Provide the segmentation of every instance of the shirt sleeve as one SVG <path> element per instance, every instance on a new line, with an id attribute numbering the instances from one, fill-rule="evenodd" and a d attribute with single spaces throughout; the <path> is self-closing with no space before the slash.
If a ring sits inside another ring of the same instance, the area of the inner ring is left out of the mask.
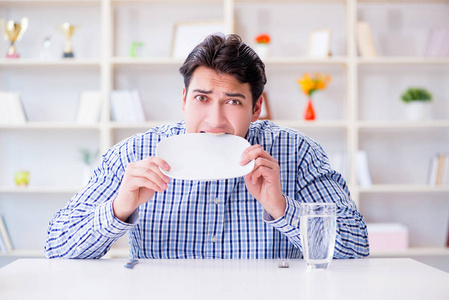
<path id="1" fill-rule="evenodd" d="M 88 184 L 77 194 L 69 201 L 68 205 L 56 213 L 54 217 L 49 224 L 47 238 L 44 253 L 47 258 L 100 258 L 105 255 L 115 241 L 135 225 L 138 219 L 138 211 L 136 210 L 125 223 L 114 216 L 112 207 L 112 203 L 117 194 L 120 183 L 120 180 L 116 174 L 123 168 L 119 159 L 110 154 L 104 157 L 102 164 L 94 171 L 94 174 Z"/>
<path id="2" fill-rule="evenodd" d="M 326 156 L 320 147 L 315 145 L 316 148 L 308 147 L 305 155 L 299 157 L 301 158 L 298 170 L 297 187 L 297 191 L 295 195 L 285 195 L 287 205 L 285 215 L 275 220 L 265 212 L 263 218 L 268 223 L 287 236 L 291 242 L 302 252 L 302 246 L 300 230 L 300 217 L 299 210 L 301 203 L 310 202 L 320 202 L 335 203 L 337 207 L 337 213 L 336 240 L 334 254 L 334 258 L 357 258 L 369 256 L 369 250 L 367 230 L 363 216 L 358 212 L 355 204 L 351 198 L 346 182 L 340 174 L 330 168 L 328 160 Z"/>

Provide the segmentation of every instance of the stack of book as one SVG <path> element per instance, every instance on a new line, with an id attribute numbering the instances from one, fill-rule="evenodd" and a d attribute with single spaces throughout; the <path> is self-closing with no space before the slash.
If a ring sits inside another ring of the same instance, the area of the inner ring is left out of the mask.
<path id="1" fill-rule="evenodd" d="M 0 215 L 0 252 L 7 253 L 12 251 L 12 244 L 6 227 L 3 216 Z"/>
<path id="2" fill-rule="evenodd" d="M 425 42 L 424 56 L 431 57 L 445 57 L 449 56 L 449 28 L 434 28 L 429 31 L 426 43 Z"/>
<path id="3" fill-rule="evenodd" d="M 21 101 L 20 94 L 16 92 L 10 92 L 0 91 L 0 125 L 20 125 L 26 123 L 27 118 Z"/>
<path id="4" fill-rule="evenodd" d="M 83 91 L 80 96 L 75 122 L 79 124 L 89 124 L 98 123 L 100 115 L 102 105 L 101 96 L 101 91 Z"/>
<path id="5" fill-rule="evenodd" d="M 430 161 L 429 168 L 428 180 L 428 184 L 433 186 L 438 185 L 449 185 L 449 153 L 439 153 L 433 156 L 432 156 Z"/>
<path id="6" fill-rule="evenodd" d="M 143 105 L 138 90 L 115 90 L 111 92 L 111 111 L 113 120 L 117 122 L 132 123 L 141 123 L 146 121 Z"/>

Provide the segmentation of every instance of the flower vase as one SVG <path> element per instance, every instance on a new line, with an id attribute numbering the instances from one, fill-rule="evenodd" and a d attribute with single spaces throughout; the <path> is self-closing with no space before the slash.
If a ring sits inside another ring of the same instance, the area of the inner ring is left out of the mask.
<path id="1" fill-rule="evenodd" d="M 266 59 L 270 54 L 270 45 L 265 43 L 260 43 L 256 44 L 254 51 L 258 54 L 258 55 L 260 59 Z"/>
<path id="2" fill-rule="evenodd" d="M 312 121 L 310 120 L 315 120 L 316 116 L 315 115 L 315 111 L 311 97 L 310 99 L 309 97 L 306 109 L 304 113 L 304 119 L 307 120 Z"/>

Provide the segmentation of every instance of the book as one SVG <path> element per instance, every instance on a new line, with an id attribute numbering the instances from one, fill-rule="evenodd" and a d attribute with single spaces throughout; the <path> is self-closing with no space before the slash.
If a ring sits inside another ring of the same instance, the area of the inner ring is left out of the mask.
<path id="1" fill-rule="evenodd" d="M 435 186 L 437 182 L 437 178 L 439 161 L 439 155 L 437 154 L 430 158 L 429 166 L 428 177 L 427 183 L 432 186 Z"/>
<path id="2" fill-rule="evenodd" d="M 147 121 L 144 112 L 143 104 L 141 100 L 140 95 L 137 90 L 115 90 L 111 92 L 111 111 L 113 120 L 117 122 L 138 123 Z"/>
<path id="3" fill-rule="evenodd" d="M 428 175 L 427 179 L 427 183 L 432 186 L 441 185 L 449 185 L 449 153 L 437 153 L 430 158 Z"/>
<path id="4" fill-rule="evenodd" d="M 349 160 L 348 153 L 344 152 L 345 153 L 337 153 L 329 155 L 329 156 L 331 163 L 333 169 L 342 175 L 342 177 L 346 180 L 348 180 L 349 168 Z"/>
<path id="5" fill-rule="evenodd" d="M 2 236 L 0 234 L 0 252 L 7 253 L 8 251 L 6 247 L 6 245 L 4 241 Z"/>
<path id="6" fill-rule="evenodd" d="M 10 92 L 0 91 L 0 124 L 9 125 L 18 125 L 26 123 L 27 119 L 19 93 L 15 92 Z"/>
<path id="7" fill-rule="evenodd" d="M 427 57 L 442 57 L 449 56 L 449 28 L 433 28 L 429 30 L 425 44 L 424 48 L 423 55 Z"/>
<path id="8" fill-rule="evenodd" d="M 356 173 L 359 185 L 362 187 L 370 187 L 372 184 L 371 176 L 370 174 L 368 161 L 367 154 L 365 151 L 357 151 L 356 156 Z"/>
<path id="9" fill-rule="evenodd" d="M 3 242 L 5 246 L 7 252 L 9 252 L 13 250 L 12 244 L 7 229 L 6 225 L 4 221 L 4 217 L 2 216 L 0 216 L 0 234 Z"/>
<path id="10" fill-rule="evenodd" d="M 122 91 L 120 90 L 113 90 L 110 95 L 111 105 L 111 112 L 113 120 L 117 122 L 125 122 L 126 120 L 126 111 L 125 113 L 126 105 L 125 101 L 123 98 Z"/>
<path id="11" fill-rule="evenodd" d="M 357 22 L 356 32 L 357 42 L 358 49 L 360 56 L 372 58 L 373 57 L 377 57 L 377 52 L 375 47 L 373 38 L 370 25 L 366 22 L 358 21 L 360 22 Z"/>
<path id="12" fill-rule="evenodd" d="M 130 91 L 130 92 L 133 103 L 133 105 L 135 116 L 137 122 L 145 122 L 146 120 L 146 118 L 142 101 L 141 102 L 140 93 L 135 89 L 134 89 Z"/>
<path id="13" fill-rule="evenodd" d="M 97 123 L 99 120 L 101 109 L 101 103 L 102 105 L 101 96 L 101 91 L 84 91 L 80 94 L 80 98 L 77 111 L 75 122 L 82 124 L 88 124 Z"/>

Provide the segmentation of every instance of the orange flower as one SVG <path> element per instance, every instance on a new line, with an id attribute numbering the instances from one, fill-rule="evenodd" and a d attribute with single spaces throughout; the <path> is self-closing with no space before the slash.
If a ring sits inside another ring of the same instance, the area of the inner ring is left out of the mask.
<path id="1" fill-rule="evenodd" d="M 267 34 L 261 34 L 257 36 L 256 35 L 255 41 L 258 43 L 262 44 L 266 44 L 270 43 L 271 39 L 269 35 Z"/>
<path id="2" fill-rule="evenodd" d="M 314 77 L 311 77 L 307 72 L 303 77 L 297 80 L 297 82 L 300 86 L 304 94 L 310 97 L 313 93 L 319 90 L 324 90 L 330 82 L 332 78 L 328 75 L 324 75 L 319 73 L 316 73 Z"/>

